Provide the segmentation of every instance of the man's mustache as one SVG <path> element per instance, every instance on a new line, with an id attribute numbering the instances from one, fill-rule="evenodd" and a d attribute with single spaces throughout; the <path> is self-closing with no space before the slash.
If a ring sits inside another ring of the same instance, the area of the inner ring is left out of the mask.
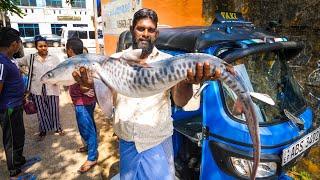
<path id="1" fill-rule="evenodd" d="M 151 39 L 139 39 L 138 42 L 148 42 L 146 43 L 151 44 Z"/>

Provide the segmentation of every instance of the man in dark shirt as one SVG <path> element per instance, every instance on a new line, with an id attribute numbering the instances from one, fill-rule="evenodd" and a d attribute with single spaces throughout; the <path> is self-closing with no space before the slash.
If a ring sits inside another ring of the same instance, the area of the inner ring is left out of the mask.
<path id="1" fill-rule="evenodd" d="M 14 54 L 18 52 L 20 48 L 21 44 L 20 33 L 16 30 L 8 27 L 0 28 L 0 124 L 2 128 L 3 132 L 3 142 L 6 156 L 7 166 L 11 177 L 18 176 L 21 172 L 21 166 L 25 164 L 27 159 L 22 155 L 23 151 L 25 138 L 25 130 L 23 120 L 23 112 L 22 105 L 24 90 L 24 83 L 22 77 L 18 68 L 11 60 Z"/>

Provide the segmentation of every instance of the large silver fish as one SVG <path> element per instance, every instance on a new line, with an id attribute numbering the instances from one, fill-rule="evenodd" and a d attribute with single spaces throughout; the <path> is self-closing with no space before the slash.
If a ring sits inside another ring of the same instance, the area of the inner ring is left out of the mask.
<path id="1" fill-rule="evenodd" d="M 129 97 L 145 97 L 154 95 L 169 89 L 187 77 L 187 70 L 192 69 L 194 73 L 197 62 L 209 62 L 212 73 L 218 68 L 222 71 L 220 79 L 235 92 L 240 99 L 243 106 L 245 116 L 254 149 L 253 156 L 253 166 L 251 174 L 251 179 L 255 179 L 255 177 L 260 160 L 260 140 L 258 122 L 252 99 L 249 91 L 244 84 L 240 76 L 231 74 L 226 68 L 227 63 L 220 59 L 211 55 L 199 53 L 189 53 L 172 57 L 161 61 L 151 63 L 147 66 L 131 65 L 137 61 L 141 51 L 136 50 L 130 53 L 125 54 L 120 58 L 116 59 L 103 56 L 90 54 L 82 55 L 78 55 L 68 59 L 42 76 L 41 80 L 45 83 L 68 85 L 76 83 L 71 75 L 74 70 L 78 69 L 82 66 L 90 70 L 94 75 L 95 90 L 98 102 L 104 112 L 110 117 L 112 113 L 112 99 L 111 90 Z"/>

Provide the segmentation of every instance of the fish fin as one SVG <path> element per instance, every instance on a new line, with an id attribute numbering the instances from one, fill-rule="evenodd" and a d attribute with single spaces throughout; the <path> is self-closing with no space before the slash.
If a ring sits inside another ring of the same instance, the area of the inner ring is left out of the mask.
<path id="1" fill-rule="evenodd" d="M 135 50 L 126 51 L 122 54 L 120 58 L 127 61 L 132 61 L 139 62 L 140 60 L 141 55 L 142 53 L 142 49 L 133 49 Z"/>
<path id="2" fill-rule="evenodd" d="M 151 68 L 151 66 L 150 66 L 145 62 L 141 61 L 141 57 L 140 59 L 142 53 L 142 49 L 135 49 L 127 52 L 125 52 L 119 57 L 120 61 L 123 61 L 127 63 L 131 66 L 134 66 L 146 68 Z"/>
<path id="3" fill-rule="evenodd" d="M 100 107 L 108 119 L 110 119 L 112 118 L 114 113 L 113 100 L 113 95 L 112 90 L 99 79 L 95 78 L 94 79 L 94 86 L 96 97 L 97 100 Z"/>

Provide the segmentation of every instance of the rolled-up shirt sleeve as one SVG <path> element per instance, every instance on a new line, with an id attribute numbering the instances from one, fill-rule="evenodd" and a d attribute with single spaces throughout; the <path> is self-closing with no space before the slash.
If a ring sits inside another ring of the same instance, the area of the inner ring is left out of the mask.
<path id="1" fill-rule="evenodd" d="M 27 55 L 21 58 L 17 58 L 16 61 L 20 67 L 23 66 L 29 66 L 30 56 L 31 55 Z"/>

